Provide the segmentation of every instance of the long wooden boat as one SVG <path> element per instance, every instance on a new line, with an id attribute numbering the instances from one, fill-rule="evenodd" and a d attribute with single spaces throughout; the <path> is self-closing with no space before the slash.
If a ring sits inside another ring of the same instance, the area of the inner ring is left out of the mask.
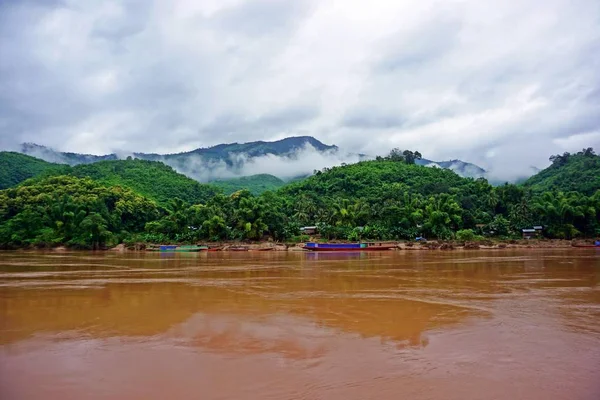
<path id="1" fill-rule="evenodd" d="M 183 246 L 175 245 L 161 245 L 157 247 L 152 247 L 148 249 L 148 251 L 169 252 L 197 252 L 209 250 L 207 246 L 187 245 L 181 245 Z"/>
<path id="2" fill-rule="evenodd" d="M 571 246 L 573 247 L 580 248 L 596 248 L 600 249 L 600 245 L 587 245 L 579 244 L 575 244 Z"/>
<path id="3" fill-rule="evenodd" d="M 272 247 L 264 247 L 262 248 L 257 248 L 249 250 L 251 251 L 262 251 L 260 252 L 267 251 L 271 251 L 275 249 Z"/>
<path id="4" fill-rule="evenodd" d="M 365 243 L 318 243 L 310 242 L 301 247 L 304 249 L 309 251 L 332 252 L 352 252 L 375 251 L 379 251 L 390 250 L 398 246 L 392 244 L 372 243 L 371 242 Z"/>
<path id="5" fill-rule="evenodd" d="M 223 250 L 232 251 L 249 251 L 249 247 L 245 246 L 231 246 L 225 249 Z"/>

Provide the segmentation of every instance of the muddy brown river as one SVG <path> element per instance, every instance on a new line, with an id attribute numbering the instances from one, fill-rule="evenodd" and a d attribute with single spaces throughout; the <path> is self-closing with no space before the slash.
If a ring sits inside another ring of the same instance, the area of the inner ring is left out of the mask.
<path id="1" fill-rule="evenodd" d="M 431 251 L 331 254 L 276 252 L 160 254 L 152 253 L 66 253 L 0 252 L 0 399 L 17 399 L 445 399 L 600 400 L 600 250 L 529 250 Z"/>

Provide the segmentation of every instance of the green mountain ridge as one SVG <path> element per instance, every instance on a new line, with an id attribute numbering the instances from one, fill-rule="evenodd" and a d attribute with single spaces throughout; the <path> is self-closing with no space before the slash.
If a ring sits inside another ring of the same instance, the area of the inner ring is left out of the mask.
<path id="1" fill-rule="evenodd" d="M 416 165 L 407 165 L 403 163 L 390 161 L 363 161 L 358 163 L 338 167 L 328 168 L 304 180 L 292 183 L 282 188 L 282 192 L 293 196 L 309 193 L 318 196 L 327 196 L 351 198 L 371 197 L 374 192 L 385 192 L 392 185 L 400 185 L 411 192 L 425 195 L 449 192 L 474 181 L 469 178 L 463 178 L 450 170 Z"/>
<path id="2" fill-rule="evenodd" d="M 49 176 L 66 175 L 81 178 L 89 177 L 95 181 L 106 186 L 120 186 L 131 189 L 137 193 L 155 201 L 160 205 L 165 205 L 175 198 L 179 198 L 188 203 L 193 204 L 205 202 L 222 191 L 213 185 L 203 184 L 176 172 L 173 168 L 157 161 L 131 159 L 127 160 L 101 161 L 91 164 L 83 164 L 72 167 L 64 166 L 60 169 L 44 171 L 41 175 L 33 179 L 42 179 Z"/>
<path id="3" fill-rule="evenodd" d="M 305 149 L 313 149 L 318 152 L 335 158 L 339 156 L 337 146 L 327 145 L 310 136 L 301 136 L 297 137 L 290 137 L 275 141 L 259 141 L 243 143 L 227 143 L 185 152 L 168 154 L 144 153 L 131 153 L 125 152 L 102 155 L 81 154 L 57 151 L 47 147 L 31 143 L 21 144 L 21 153 L 37 157 L 50 162 L 72 165 L 89 164 L 101 161 L 111 161 L 123 159 L 129 156 L 138 159 L 162 162 L 172 167 L 179 172 L 200 182 L 209 182 L 215 180 L 224 180 L 221 176 L 246 176 L 245 169 L 247 164 L 258 163 L 268 163 L 273 156 L 292 162 L 298 160 L 299 151 Z M 308 172 L 304 170 L 298 174 L 304 174 Z"/>
<path id="4" fill-rule="evenodd" d="M 59 170 L 63 168 L 62 165 L 50 163 L 34 157 L 19 153 L 13 152 L 0 152 L 0 190 L 15 186 L 25 180 L 39 175 L 48 171 Z"/>
<path id="5" fill-rule="evenodd" d="M 207 161 L 217 161 L 221 160 L 231 164 L 230 154 L 243 154 L 250 158 L 268 155 L 288 156 L 305 146 L 309 145 L 321 152 L 338 150 L 337 146 L 324 144 L 315 138 L 307 136 L 285 138 L 281 140 L 271 142 L 265 141 L 258 141 L 243 143 L 227 143 L 185 152 L 164 154 L 135 152 L 129 154 L 136 158 L 145 160 L 181 163 L 191 158 L 200 156 Z M 83 154 L 57 151 L 50 148 L 32 143 L 21 144 L 21 153 L 30 155 L 57 163 L 73 165 L 94 163 L 100 161 L 111 161 L 121 159 L 117 153 L 102 155 Z"/>
<path id="6" fill-rule="evenodd" d="M 327 157 L 331 157 L 331 164 L 341 164 L 349 160 L 353 161 L 374 158 L 363 154 L 342 154 L 337 146 L 324 144 L 311 136 L 290 137 L 275 141 L 258 141 L 243 143 L 226 143 L 179 153 L 166 154 L 148 153 L 131 153 L 125 152 L 102 155 L 81 154 L 56 151 L 47 147 L 31 143 L 21 145 L 21 152 L 30 155 L 52 162 L 73 165 L 94 163 L 100 161 L 123 159 L 127 156 L 152 161 L 160 161 L 171 166 L 180 172 L 201 182 L 220 181 L 228 180 L 225 176 L 235 176 L 239 177 L 248 176 L 246 167 L 250 164 L 258 162 L 269 163 L 269 156 L 281 158 L 291 162 L 298 162 L 298 170 L 295 175 L 304 175 L 312 171 L 303 165 L 300 150 L 310 148 Z M 417 160 L 417 164 L 449 169 L 464 177 L 482 177 L 486 175 L 486 171 L 476 165 L 459 160 L 441 161 L 433 161 L 426 159 Z M 287 180 L 290 176 L 277 176 L 281 179 Z M 259 170 L 272 174 L 268 168 Z M 257 168 L 251 168 L 253 172 Z"/>
<path id="7" fill-rule="evenodd" d="M 300 241 L 309 239 L 300 235 L 300 226 L 317 225 L 324 240 L 413 240 L 417 236 L 465 241 L 482 240 L 484 235 L 505 238 L 519 238 L 523 228 L 539 225 L 544 226 L 544 235 L 550 238 L 590 238 L 600 235 L 600 189 L 591 194 L 563 191 L 562 181 L 550 178 L 578 168 L 580 173 L 567 177 L 577 180 L 580 190 L 593 191 L 597 184 L 588 182 L 588 169 L 594 175 L 598 157 L 591 154 L 553 157 L 554 167 L 535 185 L 555 185 L 557 189 L 540 191 L 529 186 L 507 184 L 495 188 L 484 179 L 462 178 L 450 170 L 413 165 L 409 159 L 385 158 L 325 169 L 308 178 L 256 196 L 246 189 L 226 195 L 216 186 L 199 184 L 159 162 L 140 160 L 105 161 L 73 167 L 61 166 L 60 170 L 49 169 L 13 188 L 0 190 L 0 248 L 45 247 L 65 245 L 81 248 L 101 248 L 119 243 L 193 243 L 228 240 L 265 240 L 266 236 L 278 241 Z M 267 175 L 258 177 L 259 182 L 273 178 Z"/>
<path id="8" fill-rule="evenodd" d="M 134 159 L 130 160 L 103 160 L 88 164 L 81 164 L 72 167 L 64 164 L 51 163 L 24 154 L 13 152 L 0 152 L 0 190 L 16 186 L 29 178 L 63 175 L 82 177 L 88 176 L 106 185 L 119 185 L 131 188 L 144 195 L 162 204 L 166 204 L 173 194 L 190 203 L 206 200 L 207 195 L 223 190 L 227 195 L 239 190 L 248 189 L 253 195 L 258 195 L 268 190 L 276 190 L 285 185 L 285 181 L 268 174 L 259 174 L 246 177 L 226 179 L 210 182 L 207 186 L 176 172 L 173 168 L 161 162 Z M 141 182 L 154 182 L 149 185 Z M 162 182 L 158 187 L 155 182 Z M 182 189 L 189 185 L 189 189 Z"/>
<path id="9" fill-rule="evenodd" d="M 595 154 L 591 148 L 575 154 L 566 153 L 551 157 L 553 161 L 552 165 L 526 180 L 522 184 L 527 187 L 538 193 L 548 191 L 578 192 L 590 196 L 600 189 L 600 156 Z"/>

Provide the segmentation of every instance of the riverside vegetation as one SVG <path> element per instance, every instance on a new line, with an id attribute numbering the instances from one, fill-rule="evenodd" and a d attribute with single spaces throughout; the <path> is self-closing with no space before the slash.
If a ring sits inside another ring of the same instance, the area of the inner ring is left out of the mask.
<path id="1" fill-rule="evenodd" d="M 316 171 L 313 176 L 280 187 L 265 185 L 276 189 L 254 194 L 245 188 L 226 195 L 219 186 L 199 183 L 180 174 L 160 162 L 133 159 L 104 161 L 74 167 L 49 163 L 17 153 L 0 152 L 0 189 L 0 225 L 0 247 L 9 248 L 66 246 L 85 249 L 105 248 L 121 243 L 187 243 L 230 240 L 262 240 L 269 237 L 277 241 L 300 241 L 300 226 L 317 225 L 323 238 L 343 240 L 409 240 L 421 235 L 442 239 L 471 240 L 486 236 L 509 239 L 519 236 L 522 228 L 543 224 L 547 238 L 567 239 L 600 236 L 600 157 L 590 147 L 576 154 L 565 154 L 551 157 L 552 165 L 520 185 L 509 184 L 493 187 L 484 179 L 462 178 L 451 171 L 414 165 L 421 155 L 417 152 L 393 150 L 387 157 Z"/>

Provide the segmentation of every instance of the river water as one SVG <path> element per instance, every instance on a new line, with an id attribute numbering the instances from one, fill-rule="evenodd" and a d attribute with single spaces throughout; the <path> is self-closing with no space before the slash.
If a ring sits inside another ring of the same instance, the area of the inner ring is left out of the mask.
<path id="1" fill-rule="evenodd" d="M 600 251 L 592 249 L 570 250 L 525 250 L 483 251 L 394 251 L 377 253 L 319 254 L 289 252 L 160 254 L 154 253 L 62 253 L 12 252 L 0 253 L 0 399 L 253 399 L 541 399 L 600 400 Z"/>

